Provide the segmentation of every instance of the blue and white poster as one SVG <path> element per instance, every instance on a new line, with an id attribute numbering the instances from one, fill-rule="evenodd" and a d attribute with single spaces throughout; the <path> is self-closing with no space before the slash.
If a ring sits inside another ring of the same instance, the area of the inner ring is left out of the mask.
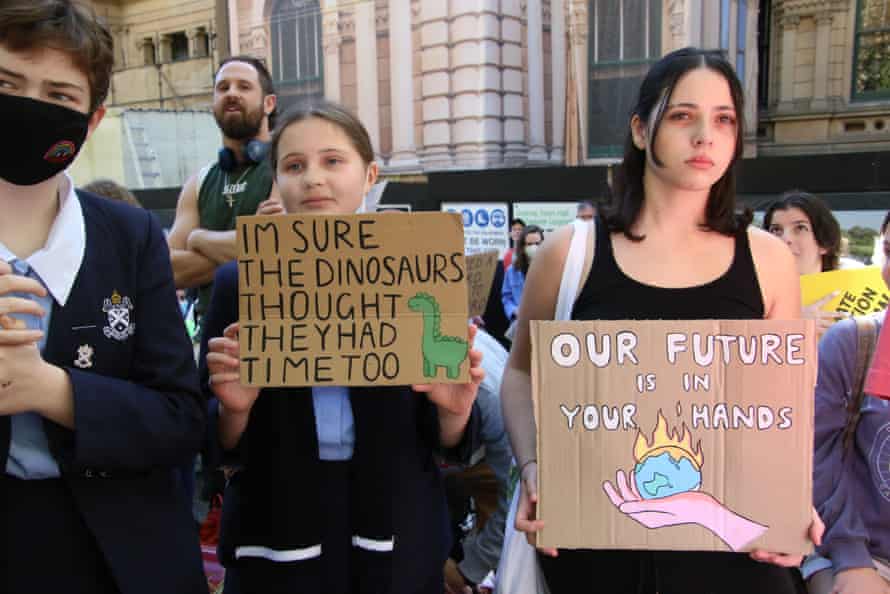
<path id="1" fill-rule="evenodd" d="M 468 255 L 496 249 L 501 255 L 510 247 L 508 207 L 507 203 L 481 203 L 445 202 L 441 204 L 441 211 L 459 213 L 462 217 L 464 229 L 465 245 L 465 251 Z"/>

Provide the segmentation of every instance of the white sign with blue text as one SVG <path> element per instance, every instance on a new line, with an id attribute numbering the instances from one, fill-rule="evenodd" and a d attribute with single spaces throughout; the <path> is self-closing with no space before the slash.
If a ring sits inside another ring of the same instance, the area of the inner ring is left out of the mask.
<path id="1" fill-rule="evenodd" d="M 510 246 L 508 208 L 507 203 L 482 203 L 442 202 L 441 211 L 458 213 L 462 217 L 464 229 L 465 247 L 465 253 L 468 255 L 497 249 L 501 256 Z"/>

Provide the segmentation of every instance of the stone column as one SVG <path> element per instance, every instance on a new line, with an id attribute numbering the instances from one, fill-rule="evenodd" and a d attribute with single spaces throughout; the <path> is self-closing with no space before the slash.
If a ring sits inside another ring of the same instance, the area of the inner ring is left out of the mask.
<path id="1" fill-rule="evenodd" d="M 155 48 L 155 44 L 152 38 L 146 37 L 137 42 L 137 48 L 140 54 L 142 61 L 141 65 L 146 66 L 155 64 L 157 60 Z"/>
<path id="2" fill-rule="evenodd" d="M 362 1 L 355 4 L 356 70 L 358 102 L 358 115 L 369 133 L 375 152 L 379 152 L 380 146 L 378 70 L 377 53 L 377 41 L 375 17 L 375 3 L 371 1 Z"/>
<path id="3" fill-rule="evenodd" d="M 570 48 L 573 52 L 573 58 L 575 69 L 574 74 L 578 91 L 578 107 L 581 151 L 583 156 L 582 161 L 587 158 L 588 136 L 589 132 L 587 128 L 589 103 L 588 95 L 589 91 L 588 52 L 590 40 L 589 27 L 588 4 L 587 0 L 568 0 L 570 8 L 568 23 L 569 29 Z"/>
<path id="4" fill-rule="evenodd" d="M 159 63 L 168 63 L 172 61 L 172 37 L 167 34 L 160 36 L 159 45 Z"/>
<path id="5" fill-rule="evenodd" d="M 814 91 L 811 105 L 812 109 L 828 109 L 828 103 L 827 99 L 828 91 L 829 67 L 832 17 L 832 12 L 826 11 L 816 15 L 816 41 L 814 71 Z"/>
<path id="6" fill-rule="evenodd" d="M 340 52 L 341 38 L 339 31 L 339 12 L 336 0 L 324 0 L 322 17 L 324 74 L 324 95 L 326 99 L 335 102 L 341 102 Z"/>
<path id="7" fill-rule="evenodd" d="M 551 37 L 552 107 L 552 145 L 550 157 L 552 161 L 562 162 L 564 158 L 564 141 L 565 127 L 566 85 L 567 78 L 566 67 L 566 9 L 564 0 L 551 0 Z"/>
<path id="8" fill-rule="evenodd" d="M 500 53 L 497 41 L 500 35 L 500 24 L 494 10 L 497 3 L 490 0 L 472 2 L 451 2 L 450 27 L 451 114 L 452 120 L 451 137 L 455 163 L 458 167 L 481 168 L 499 165 L 502 161 L 502 150 L 500 144 L 502 136 L 499 58 Z"/>
<path id="9" fill-rule="evenodd" d="M 197 40 L 199 32 L 197 28 L 188 28 L 185 32 L 188 42 L 188 54 L 189 58 L 193 58 L 198 57 L 198 51 Z"/>
<path id="10" fill-rule="evenodd" d="M 195 58 L 206 57 L 204 42 L 206 35 L 205 29 L 202 27 L 193 28 L 187 29 L 186 34 L 188 39 L 189 51 L 189 58 Z"/>
<path id="11" fill-rule="evenodd" d="M 529 147 L 528 160 L 542 161 L 547 159 L 545 134 L 543 52 L 543 24 L 541 0 L 527 0 L 527 48 L 528 70 L 528 98 L 529 112 L 528 116 L 529 136 Z"/>
<path id="12" fill-rule="evenodd" d="M 227 0 L 228 10 L 229 34 L 229 46 L 230 56 L 238 55 L 241 53 L 240 48 L 240 37 L 238 11 L 238 0 Z"/>
<path id="13" fill-rule="evenodd" d="M 451 148 L 452 139 L 451 120 L 452 115 L 450 79 L 448 0 L 421 0 L 420 8 L 422 95 L 422 129 L 423 147 L 421 157 L 425 169 L 440 169 L 447 168 L 452 165 Z"/>
<path id="14" fill-rule="evenodd" d="M 664 3 L 662 18 L 666 19 L 666 27 L 665 31 L 669 35 L 662 42 L 668 51 L 692 45 L 699 46 L 707 46 L 707 43 L 702 41 L 702 9 L 701 0 L 671 0 Z M 704 0 L 717 4 L 716 0 Z M 662 51 L 656 51 L 655 55 L 660 55 Z M 650 15 L 650 23 L 654 20 Z"/>
<path id="15" fill-rule="evenodd" d="M 521 27 L 522 10 L 518 0 L 501 0 L 501 30 L 502 108 L 504 127 L 503 133 L 504 147 L 504 163 L 509 166 L 520 166 L 526 163 L 528 156 L 525 127 L 526 121 L 523 105 L 523 69 Z"/>
<path id="16" fill-rule="evenodd" d="M 404 0 L 389 0 L 390 82 L 391 94 L 392 155 L 389 165 L 391 169 L 408 169 L 415 170 L 419 167 L 414 140 L 414 86 L 412 74 L 413 56 L 411 22 L 411 11 Z"/>
<path id="17" fill-rule="evenodd" d="M 780 90 L 779 97 L 780 103 L 791 103 L 794 98 L 795 62 L 796 38 L 796 30 L 800 22 L 800 17 L 796 16 L 786 16 L 781 19 L 781 45 L 782 49 L 781 72 Z"/>
<path id="18" fill-rule="evenodd" d="M 686 39 L 677 41 L 680 43 L 673 46 L 676 49 L 686 46 L 703 47 L 703 29 L 702 23 L 703 11 L 703 7 L 702 3 L 710 0 L 688 0 L 685 11 L 684 20 L 686 32 Z M 679 8 L 679 10 L 683 10 L 682 2 Z M 739 0 L 743 2 L 748 0 Z"/>
<path id="19" fill-rule="evenodd" d="M 745 44 L 745 73 L 739 73 L 745 92 L 745 107 L 744 112 L 746 125 L 744 143 L 744 156 L 749 159 L 757 156 L 758 103 L 758 73 L 759 69 L 758 56 L 758 14 L 761 9 L 760 3 L 750 0 L 748 4 L 747 21 L 745 25 L 746 35 Z"/>

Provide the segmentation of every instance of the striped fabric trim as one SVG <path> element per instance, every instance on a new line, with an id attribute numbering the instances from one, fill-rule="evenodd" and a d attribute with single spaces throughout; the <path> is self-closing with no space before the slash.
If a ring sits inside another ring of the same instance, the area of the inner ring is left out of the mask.
<path id="1" fill-rule="evenodd" d="M 352 537 L 352 545 L 365 550 L 376 552 L 392 552 L 394 547 L 394 538 L 382 540 L 369 539 L 356 535 Z"/>
<path id="2" fill-rule="evenodd" d="M 289 550 L 276 550 L 261 546 L 245 546 L 237 547 L 235 553 L 236 560 L 246 557 L 256 558 L 257 557 L 262 558 L 276 562 L 286 562 L 301 561 L 316 558 L 321 556 L 322 550 L 321 544 L 304 548 Z"/>

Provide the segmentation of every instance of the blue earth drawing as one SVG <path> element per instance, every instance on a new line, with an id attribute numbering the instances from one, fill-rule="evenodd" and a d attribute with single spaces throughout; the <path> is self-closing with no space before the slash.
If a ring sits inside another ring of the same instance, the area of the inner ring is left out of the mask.
<path id="1" fill-rule="evenodd" d="M 639 494 L 643 499 L 655 499 L 698 489 L 701 484 L 701 473 L 689 459 L 684 456 L 677 460 L 668 451 L 657 455 L 648 457 L 642 462 L 637 464 L 634 471 L 636 487 Z"/>

